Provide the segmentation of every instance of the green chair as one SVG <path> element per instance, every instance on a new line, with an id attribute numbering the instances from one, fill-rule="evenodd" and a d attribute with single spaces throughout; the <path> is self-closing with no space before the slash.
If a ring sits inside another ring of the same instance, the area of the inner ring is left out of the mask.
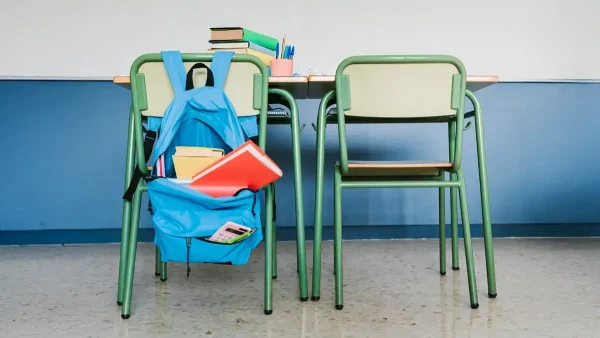
<path id="1" fill-rule="evenodd" d="M 313 268 L 313 300 L 320 300 L 320 290 L 322 225 L 322 209 L 325 125 L 329 122 L 338 124 L 340 160 L 335 166 L 334 177 L 334 252 L 336 309 L 343 309 L 342 217 L 341 188 L 412 188 L 437 187 L 439 191 L 440 274 L 446 274 L 445 238 L 445 188 L 459 191 L 471 308 L 477 308 L 478 304 L 464 176 L 461 168 L 463 135 L 464 107 L 465 97 L 473 95 L 466 91 L 466 74 L 464 66 L 458 59 L 448 56 L 391 56 L 356 56 L 345 59 L 336 69 L 335 90 L 328 92 L 321 101 L 319 108 L 317 154 L 317 175 L 315 205 L 315 236 Z M 346 142 L 346 123 L 417 123 L 447 123 L 449 127 L 449 161 L 441 163 L 389 162 L 371 162 L 349 161 Z M 334 121 L 327 118 L 326 110 L 334 99 L 338 110 Z M 456 204 L 452 209 L 453 219 L 457 217 Z M 457 223 L 453 222 L 453 230 L 457 228 Z M 448 172 L 449 180 L 445 179 Z"/>
<path id="2" fill-rule="evenodd" d="M 300 129 L 295 101 L 289 92 L 276 88 L 268 89 L 268 78 L 266 68 L 257 57 L 242 55 L 234 55 L 225 87 L 225 91 L 236 108 L 239 116 L 258 116 L 259 124 L 259 132 L 258 143 L 261 148 L 265 150 L 268 100 L 268 95 L 275 95 L 285 102 L 290 109 L 290 122 L 292 129 L 296 196 L 301 195 L 299 136 Z M 142 131 L 142 119 L 149 117 L 161 117 L 173 97 L 173 92 L 159 53 L 142 55 L 134 63 L 131 70 L 132 107 L 130 111 L 126 165 L 125 187 L 128 187 L 136 164 L 144 176 L 149 174 L 145 162 L 145 153 Z M 132 203 L 124 201 L 117 304 L 122 305 L 122 318 L 129 318 L 131 310 L 131 300 L 142 193 L 148 190 L 142 179 L 136 190 Z M 272 314 L 272 279 L 276 277 L 275 238 L 275 230 L 273 220 L 274 186 L 266 186 L 265 211 L 265 314 Z M 308 300 L 304 231 L 302 202 L 300 198 L 296 205 L 297 227 L 297 248 L 300 296 L 301 300 Z M 210 63 L 213 54 L 181 54 L 187 71 L 194 63 L 201 62 Z M 155 275 L 160 275 L 163 282 L 167 279 L 167 270 L 166 263 L 160 261 L 160 253 L 157 248 Z M 194 82 L 204 83 L 206 73 L 199 73 L 194 75 Z"/>

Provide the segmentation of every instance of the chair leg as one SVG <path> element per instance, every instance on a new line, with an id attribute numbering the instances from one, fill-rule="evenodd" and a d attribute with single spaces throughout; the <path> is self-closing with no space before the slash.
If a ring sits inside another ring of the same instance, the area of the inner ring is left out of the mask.
<path id="1" fill-rule="evenodd" d="M 141 203 L 141 191 L 138 187 L 134 195 L 133 202 L 133 208 L 131 220 L 130 231 L 129 245 L 127 257 L 127 266 L 125 282 L 124 298 L 121 315 L 122 319 L 128 319 L 131 313 L 132 293 L 134 276 L 136 255 L 138 234 Z"/>
<path id="2" fill-rule="evenodd" d="M 272 270 L 273 266 L 273 227 L 274 229 L 273 220 L 273 197 L 272 186 L 269 184 L 266 188 L 265 207 L 266 210 L 265 215 L 265 265 L 264 288 L 264 313 L 269 316 L 273 311 L 272 300 L 272 285 L 273 281 L 272 278 L 273 274 Z"/>
<path id="3" fill-rule="evenodd" d="M 155 276 L 160 276 L 161 274 L 161 261 L 160 250 L 158 246 L 155 246 Z"/>
<path id="4" fill-rule="evenodd" d="M 272 278 L 275 279 L 277 278 L 277 245 L 276 228 L 276 224 L 277 223 L 273 222 L 273 235 L 272 233 L 273 238 L 272 243 L 273 249 L 273 261 L 272 274 Z"/>
<path id="5" fill-rule="evenodd" d="M 128 250 L 130 239 L 131 210 L 131 202 L 125 201 L 123 207 L 122 226 L 122 230 L 120 248 L 119 273 L 118 280 L 118 287 L 117 304 L 122 307 L 123 303 L 127 265 Z"/>
<path id="6" fill-rule="evenodd" d="M 481 183 L 482 196 L 483 228 L 486 261 L 486 265 L 488 286 L 488 296 L 491 298 L 496 298 L 497 296 L 494 255 L 493 246 L 493 239 L 491 225 L 491 220 L 489 202 L 489 196 L 487 190 L 487 181 L 485 184 L 485 192 L 483 192 L 484 183 Z"/>
<path id="7" fill-rule="evenodd" d="M 457 194 L 458 190 L 455 188 L 450 188 L 450 198 L 451 220 L 452 263 L 452 270 L 459 270 L 459 261 L 458 238 L 458 227 Z M 457 125 L 456 121 L 451 121 L 448 125 L 449 147 L 449 157 L 450 161 L 454 161 Z M 450 177 L 450 181 L 457 181 L 457 175 L 451 172 Z"/>
<path id="8" fill-rule="evenodd" d="M 475 274 L 473 253 L 471 239 L 469 218 L 467 204 L 466 191 L 463 173 L 459 169 L 458 177 L 460 184 L 459 193 L 460 197 L 461 215 L 463 227 L 463 235 L 465 251 L 469 289 L 471 307 L 475 309 L 479 307 L 477 293 L 476 279 Z"/>
<path id="9" fill-rule="evenodd" d="M 156 276 L 160 276 L 160 280 L 164 282 L 165 281 L 167 280 L 167 264 L 166 262 L 162 262 L 160 250 L 157 246 L 156 248 L 156 252 L 155 257 L 156 255 L 155 270 L 155 274 Z"/>
<path id="10" fill-rule="evenodd" d="M 167 270 L 167 263 L 161 261 L 160 264 L 160 279 L 163 283 L 164 282 L 166 281 L 168 277 Z"/>
<path id="11" fill-rule="evenodd" d="M 320 297 L 321 267 L 322 235 L 323 209 L 324 166 L 325 156 L 325 137 L 326 125 L 325 121 L 326 113 L 326 107 L 322 100 L 319 109 L 317 125 L 317 141 L 316 147 L 317 157 L 316 161 L 317 165 L 316 170 L 315 193 L 314 237 L 313 260 L 312 294 L 311 301 L 318 301 Z"/>
<path id="12" fill-rule="evenodd" d="M 439 188 L 439 244 L 440 266 L 440 274 L 445 276 L 446 272 L 446 241 L 445 218 L 445 188 Z"/>
<path id="13" fill-rule="evenodd" d="M 451 227 L 452 261 L 452 270 L 459 270 L 459 260 L 458 237 L 458 223 L 457 192 L 458 188 L 450 188 L 450 198 L 451 220 Z M 451 180 L 456 181 L 456 174 L 451 174 Z"/>
<path id="14" fill-rule="evenodd" d="M 339 310 L 343 309 L 343 262 L 342 239 L 342 214 L 341 191 L 341 176 L 340 167 L 336 166 L 335 170 L 334 205 L 334 254 L 335 276 L 335 308 Z"/>
<path id="15" fill-rule="evenodd" d="M 118 287 L 117 303 L 120 307 L 123 304 L 126 262 L 128 254 L 127 251 L 129 243 L 129 238 L 131 218 L 131 202 L 123 199 L 122 230 L 120 248 Z M 134 139 L 133 135 L 134 131 L 134 117 L 133 110 L 130 109 L 128 132 L 128 137 L 126 155 L 125 184 L 125 191 L 128 187 L 130 183 L 134 168 Z"/>
<path id="16" fill-rule="evenodd" d="M 488 289 L 488 296 L 495 299 L 497 295 L 495 275 L 495 269 L 491 220 L 489 200 L 489 194 L 487 176 L 486 159 L 483 135 L 483 122 L 481 114 L 481 109 L 476 98 L 468 95 L 472 101 L 475 107 L 475 121 L 478 162 L 481 202 L 482 208 L 483 230 L 485 249 Z"/>

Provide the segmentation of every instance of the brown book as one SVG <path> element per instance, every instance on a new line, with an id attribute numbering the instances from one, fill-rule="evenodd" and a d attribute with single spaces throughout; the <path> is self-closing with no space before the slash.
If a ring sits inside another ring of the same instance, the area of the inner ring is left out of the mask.
<path id="1" fill-rule="evenodd" d="M 244 29 L 240 27 L 223 27 L 221 28 L 211 28 L 211 40 L 242 40 L 244 35 Z"/>

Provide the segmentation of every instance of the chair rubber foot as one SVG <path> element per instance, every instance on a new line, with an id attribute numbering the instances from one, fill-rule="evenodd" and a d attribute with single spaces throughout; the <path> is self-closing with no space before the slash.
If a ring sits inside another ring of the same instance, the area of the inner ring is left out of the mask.
<path id="1" fill-rule="evenodd" d="M 495 294 L 488 294 L 489 298 L 496 298 L 497 297 L 497 293 L 493 293 Z"/>
<path id="2" fill-rule="evenodd" d="M 446 276 L 446 272 L 440 272 L 440 275 L 444 276 L 445 274 Z"/>
<path id="3" fill-rule="evenodd" d="M 120 306 L 122 306 L 123 302 L 119 301 L 117 301 L 117 305 Z"/>
<path id="4" fill-rule="evenodd" d="M 311 301 L 318 301 L 320 300 L 320 296 L 311 296 Z"/>
<path id="5" fill-rule="evenodd" d="M 479 306 L 479 304 L 477 303 L 475 304 L 471 304 L 471 308 L 473 309 L 477 309 Z"/>
<path id="6" fill-rule="evenodd" d="M 300 301 L 304 302 L 307 301 L 308 301 L 308 297 L 300 297 Z"/>
<path id="7" fill-rule="evenodd" d="M 164 278 L 160 278 L 160 281 L 163 282 L 167 281 L 167 278 L 163 279 Z"/>
<path id="8" fill-rule="evenodd" d="M 342 310 L 343 309 L 343 305 L 339 304 L 341 305 L 335 305 L 335 308 L 338 310 Z"/>
<path id="9" fill-rule="evenodd" d="M 271 315 L 273 312 L 273 310 L 264 310 L 264 314 L 267 315 Z"/>
<path id="10" fill-rule="evenodd" d="M 273 279 L 277 279 L 277 275 L 276 275 L 271 278 Z"/>
<path id="11" fill-rule="evenodd" d="M 124 319 L 128 319 L 130 318 L 130 314 L 121 314 L 121 318 Z"/>
<path id="12" fill-rule="evenodd" d="M 458 267 L 452 267 L 452 270 L 457 271 L 461 269 Z"/>
<path id="13" fill-rule="evenodd" d="M 159 272 L 155 272 L 155 276 L 160 276 L 160 273 Z"/>

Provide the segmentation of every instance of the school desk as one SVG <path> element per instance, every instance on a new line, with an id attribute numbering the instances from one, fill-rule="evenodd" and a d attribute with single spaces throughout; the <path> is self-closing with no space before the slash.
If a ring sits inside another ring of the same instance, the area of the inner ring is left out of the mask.
<path id="1" fill-rule="evenodd" d="M 303 76 L 291 77 L 269 77 L 269 87 L 285 89 L 291 93 L 296 100 L 305 98 L 320 99 L 329 91 L 335 89 L 335 76 L 331 75 L 312 75 L 307 77 Z M 483 123 L 481 114 L 475 114 L 475 111 L 465 112 L 465 119 L 474 118 L 474 123 L 476 138 L 480 187 L 480 193 L 483 200 L 489 201 L 489 198 L 486 199 L 482 196 L 489 196 L 488 189 L 486 159 L 483 136 Z M 499 82 L 498 76 L 490 75 L 467 75 L 467 89 L 474 92 Z M 488 290 L 490 290 L 490 294 L 495 294 L 495 271 L 494 262 L 489 262 L 490 257 L 493 257 L 493 252 L 486 251 L 486 264 L 492 268 L 488 270 Z M 483 229 L 491 229 L 491 221 L 490 217 L 489 204 L 482 202 Z M 115 76 L 112 81 L 116 84 L 129 88 L 130 84 L 129 76 Z M 458 265 L 457 245 L 453 242 L 453 248 L 452 265 L 453 267 Z M 324 173 L 318 171 L 317 176 L 317 180 L 322 180 Z M 317 137 L 317 149 L 320 142 L 324 142 L 321 137 Z M 315 192 L 315 195 L 322 194 L 323 190 Z M 322 200 L 322 195 L 319 199 L 315 196 L 315 200 Z M 317 163 L 324 160 L 317 158 Z M 313 280 L 313 290 L 315 287 L 315 280 Z M 315 218 L 323 216 L 315 214 Z M 272 102 L 275 103 L 286 103 L 284 102 Z"/>

